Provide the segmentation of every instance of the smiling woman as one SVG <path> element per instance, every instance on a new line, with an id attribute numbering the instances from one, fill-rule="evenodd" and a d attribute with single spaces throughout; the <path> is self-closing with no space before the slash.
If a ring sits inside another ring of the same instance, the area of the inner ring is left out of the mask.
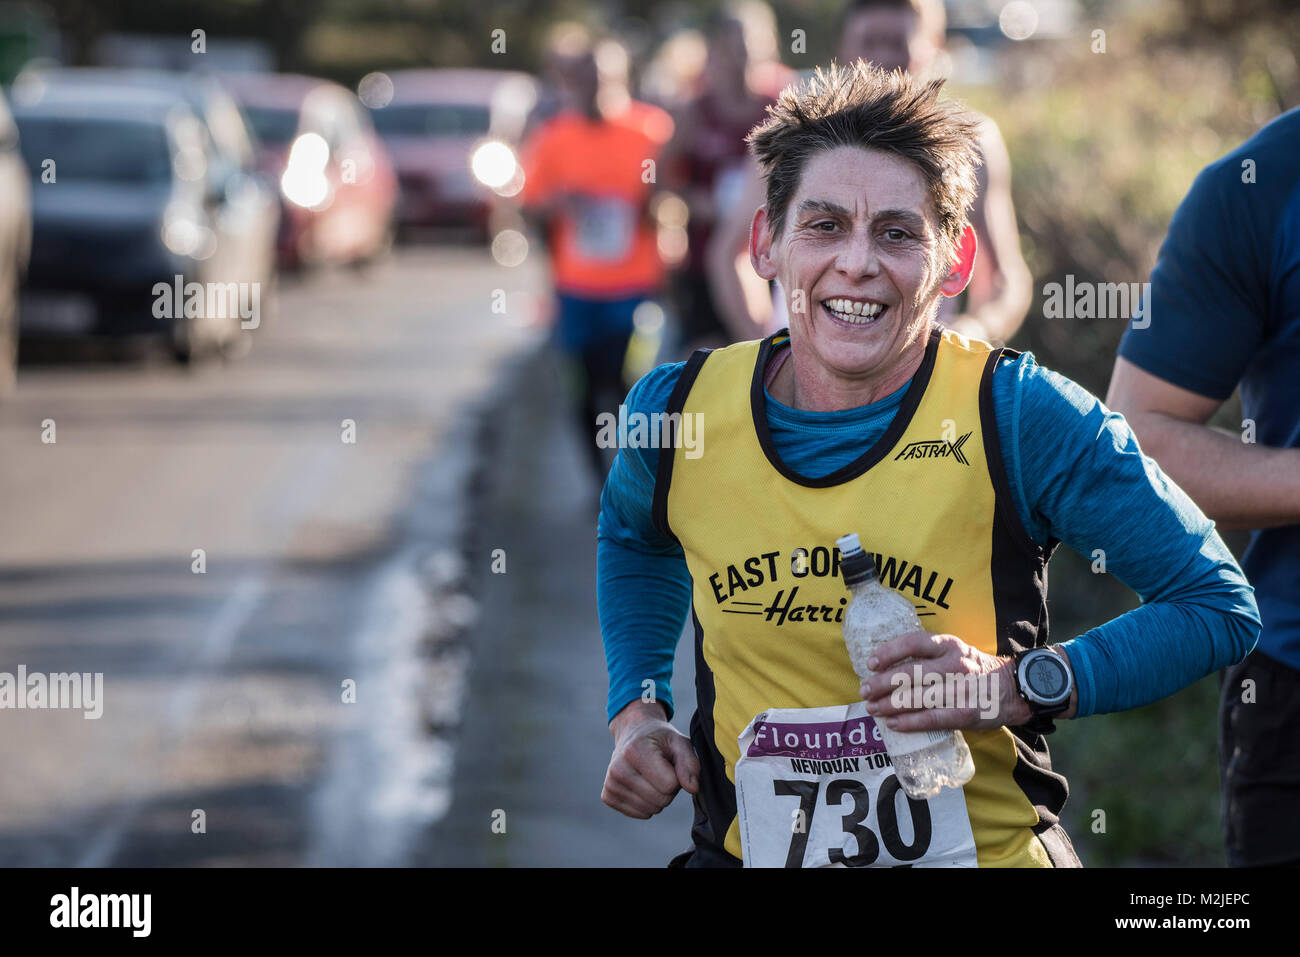
<path id="1" fill-rule="evenodd" d="M 785 228 L 777 232 L 762 209 L 756 214 L 750 256 L 760 277 L 779 279 L 788 296 L 792 360 L 777 373 L 770 387 L 775 398 L 797 408 L 825 411 L 860 407 L 892 393 L 912 377 L 923 358 L 927 336 L 941 294 L 955 296 L 966 286 L 973 263 L 973 242 L 962 245 L 956 261 L 940 259 L 944 244 L 936 232 L 921 174 L 907 161 L 884 151 L 839 147 L 810 158 L 793 198 L 795 207 Z"/>
<path id="2" fill-rule="evenodd" d="M 957 296 L 966 286 L 974 264 L 975 242 L 966 215 L 975 195 L 977 120 L 940 96 L 941 80 L 919 86 L 898 73 L 886 73 L 859 61 L 850 67 L 819 71 L 806 85 L 786 90 L 767 121 L 748 137 L 765 178 L 767 204 L 755 213 L 751 237 L 751 260 L 760 277 L 779 280 L 787 295 L 792 359 L 772 381 L 773 396 L 796 407 L 822 411 L 859 407 L 892 393 L 918 369 L 940 295 Z"/>
<path id="3" fill-rule="evenodd" d="M 767 203 L 754 217 L 749 253 L 759 275 L 780 280 L 789 297 L 790 329 L 662 366 L 645 376 L 626 398 L 630 414 L 696 415 L 709 426 L 708 453 L 691 458 L 678 447 L 621 449 L 605 486 L 598 532 L 598 608 L 610 673 L 609 718 L 614 744 L 602 798 L 625 815 L 649 818 L 684 788 L 696 796 L 689 866 L 887 864 L 1067 867 L 1080 865 L 1060 818 L 1068 789 L 1046 746 L 1053 721 L 1139 707 L 1246 656 L 1259 634 L 1259 616 L 1248 585 L 1208 519 L 1143 456 L 1126 423 L 1080 387 L 1017 353 L 933 325 L 939 298 L 958 294 L 970 279 L 977 250 L 966 216 L 974 190 L 977 129 L 965 112 L 938 99 L 939 87 L 858 64 L 789 88 L 750 142 L 767 178 Z M 873 841 L 889 845 L 890 823 L 877 817 L 877 829 L 816 825 L 792 843 L 789 823 L 793 797 L 872 792 L 877 807 L 891 807 L 899 779 L 878 768 L 783 767 L 780 781 L 756 782 L 749 728 L 775 714 L 795 725 L 865 715 L 903 732 L 961 730 L 973 757 L 973 778 L 913 807 L 917 820 L 932 820 L 934 839 L 875 857 Z M 812 574 L 796 550 L 811 548 L 812 569 L 835 567 L 827 549 L 848 531 L 876 556 L 879 577 L 916 607 L 924 628 L 879 643 L 866 686 L 855 675 L 842 632 L 843 580 Z M 1149 601 L 1048 651 L 1047 564 L 1061 541 L 1083 555 L 1102 549 L 1115 575 Z M 922 682 L 999 675 L 997 706 L 980 710 L 891 698 L 892 678 L 920 666 Z M 693 613 L 698 706 L 689 739 L 670 726 L 672 654 L 689 606 Z M 1023 663 L 1052 658 L 1074 678 L 1060 695 L 1046 694 Z M 657 697 L 641 697 L 647 679 Z"/>

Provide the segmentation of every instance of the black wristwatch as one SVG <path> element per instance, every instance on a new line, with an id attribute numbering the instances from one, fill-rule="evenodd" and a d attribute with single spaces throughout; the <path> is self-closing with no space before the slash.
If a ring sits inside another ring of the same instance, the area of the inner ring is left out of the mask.
<path id="1" fill-rule="evenodd" d="M 1015 653 L 1013 670 L 1018 693 L 1029 705 L 1032 715 L 1031 720 L 1023 726 L 1037 734 L 1050 734 L 1056 729 L 1052 719 L 1068 708 L 1074 687 L 1073 675 L 1068 660 L 1047 648 L 1034 648 Z"/>

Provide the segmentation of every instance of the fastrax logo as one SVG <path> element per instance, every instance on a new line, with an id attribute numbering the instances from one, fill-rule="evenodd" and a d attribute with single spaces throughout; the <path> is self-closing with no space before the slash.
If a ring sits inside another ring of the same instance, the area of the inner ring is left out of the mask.
<path id="1" fill-rule="evenodd" d="M 962 452 L 962 447 L 972 433 L 968 432 L 953 441 L 948 441 L 943 439 L 927 440 L 913 442 L 904 447 L 894 459 L 898 460 L 945 458 L 951 457 L 965 465 L 970 466 L 969 462 Z"/>

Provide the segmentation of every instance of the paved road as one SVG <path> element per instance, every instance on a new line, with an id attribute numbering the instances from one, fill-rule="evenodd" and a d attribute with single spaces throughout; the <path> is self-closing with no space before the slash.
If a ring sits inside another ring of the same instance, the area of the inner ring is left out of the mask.
<path id="1" fill-rule="evenodd" d="M 448 804 L 452 749 L 471 644 L 460 637 L 475 617 L 465 586 L 463 489 L 475 466 L 474 408 L 539 336 L 521 323 L 540 284 L 536 269 L 503 270 L 477 249 L 406 249 L 370 275 L 331 271 L 282 288 L 278 319 L 256 331 L 253 352 L 239 362 L 184 371 L 163 360 L 56 363 L 22 368 L 17 393 L 0 406 L 0 671 L 104 673 L 103 717 L 89 721 L 76 711 L 0 710 L 0 864 L 407 864 Z M 490 310 L 494 288 L 507 291 L 507 315 Z M 355 421 L 356 442 L 343 442 L 343 420 Z M 53 420 L 56 442 L 41 442 L 45 420 Z M 205 572 L 195 573 L 195 549 L 204 549 Z M 342 700 L 348 680 L 355 682 L 356 703 Z"/>
<path id="2" fill-rule="evenodd" d="M 0 673 L 103 672 L 103 716 L 89 721 L 78 711 L 0 710 L 0 865 L 660 865 L 687 845 L 692 808 L 686 795 L 650 823 L 623 818 L 598 801 L 610 744 L 604 716 L 606 681 L 594 600 L 595 484 L 583 469 L 561 375 L 528 322 L 543 287 L 535 266 L 507 272 L 475 249 L 407 249 L 369 275 L 329 271 L 283 287 L 278 319 L 260 329 L 247 358 L 185 371 L 160 356 L 126 361 L 61 361 L 22 367 L 18 393 L 0 407 Z M 679 728 L 693 709 L 688 641 L 678 677 Z M 490 573 L 495 548 L 506 549 L 506 574 Z M 496 288 L 507 291 L 505 316 L 490 310 Z M 343 420 L 355 422 L 356 442 L 343 442 Z M 497 809 L 505 812 L 505 833 L 491 827 Z M 343 701 L 347 681 L 355 682 L 356 703 Z M 55 442 L 41 442 L 51 419 Z"/>
<path id="3" fill-rule="evenodd" d="M 668 809 L 647 822 L 623 817 L 599 801 L 611 745 L 605 717 L 607 682 L 594 596 L 596 488 L 563 409 L 562 378 L 555 364 L 544 355 L 522 369 L 520 393 L 530 400 L 510 404 L 499 422 L 501 454 L 486 475 L 487 516 L 474 545 L 481 567 L 489 568 L 493 549 L 505 549 L 505 573 L 482 576 L 483 619 L 475 634 L 475 657 L 457 763 L 452 808 L 432 834 L 432 863 L 463 866 L 661 866 L 688 846 L 693 814 L 689 795 L 682 792 Z M 674 682 L 675 726 L 686 733 L 694 706 L 692 641 L 687 634 L 679 642 Z"/>

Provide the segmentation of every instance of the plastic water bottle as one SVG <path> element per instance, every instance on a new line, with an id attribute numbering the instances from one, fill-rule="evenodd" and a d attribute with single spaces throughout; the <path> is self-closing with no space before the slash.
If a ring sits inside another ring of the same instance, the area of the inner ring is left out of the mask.
<path id="1" fill-rule="evenodd" d="M 852 597 L 843 619 L 843 635 L 855 672 L 864 682 L 874 674 L 866 664 L 878 646 L 903 634 L 924 630 L 910 600 L 879 583 L 873 560 L 863 552 L 857 534 L 848 534 L 837 541 L 841 556 L 841 570 Z M 969 749 L 960 730 L 902 732 L 887 728 L 882 719 L 877 724 L 900 785 L 910 798 L 924 799 L 934 796 L 944 787 L 961 787 L 974 776 L 974 766 Z"/>

